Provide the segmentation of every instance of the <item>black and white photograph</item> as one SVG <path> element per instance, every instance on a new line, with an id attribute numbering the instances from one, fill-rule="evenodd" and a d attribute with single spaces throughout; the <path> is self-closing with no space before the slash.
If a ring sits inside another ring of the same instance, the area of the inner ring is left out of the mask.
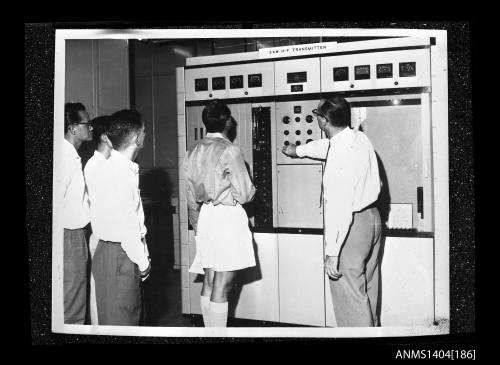
<path id="1" fill-rule="evenodd" d="M 443 335 L 450 334 L 450 285 L 448 35 L 445 29 L 352 28 L 254 29 L 56 29 L 55 42 L 52 243 L 52 328 L 53 333 L 173 337 L 382 337 Z"/>

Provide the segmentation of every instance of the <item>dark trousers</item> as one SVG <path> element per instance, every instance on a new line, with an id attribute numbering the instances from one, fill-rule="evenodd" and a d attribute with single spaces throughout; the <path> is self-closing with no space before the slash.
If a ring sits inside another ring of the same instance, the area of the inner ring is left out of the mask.
<path id="1" fill-rule="evenodd" d="M 339 256 L 339 270 L 342 274 L 341 278 L 337 280 L 330 279 L 333 306 L 338 327 L 371 327 L 380 325 L 377 311 L 379 284 L 379 269 L 380 265 L 379 252 L 381 241 L 381 221 L 378 209 L 373 207 L 354 214 L 352 224 L 346 240 Z"/>
<path id="2" fill-rule="evenodd" d="M 85 324 L 87 299 L 88 247 L 84 228 L 80 229 L 64 229 L 64 256 L 63 260 L 64 304 L 64 322 L 67 324 Z"/>
<path id="3" fill-rule="evenodd" d="M 141 282 L 140 271 L 137 265 L 130 260 L 119 243 L 111 242 L 100 240 L 95 251 L 92 262 L 92 272 L 95 282 L 95 290 L 99 325 L 123 325 L 136 326 L 140 323 L 142 304 Z"/>

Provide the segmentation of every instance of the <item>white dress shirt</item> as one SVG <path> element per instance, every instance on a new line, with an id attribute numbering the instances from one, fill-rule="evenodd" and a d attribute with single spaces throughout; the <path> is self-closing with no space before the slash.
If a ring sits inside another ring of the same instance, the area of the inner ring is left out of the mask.
<path id="1" fill-rule="evenodd" d="M 328 140 L 324 139 L 311 142 L 303 146 L 298 146 L 296 152 L 299 157 L 309 157 L 326 159 L 323 182 L 325 254 L 329 256 L 338 256 L 349 230 L 354 213 L 362 210 L 377 200 L 381 185 L 376 154 L 370 141 L 364 133 L 350 128 L 346 128 Z"/>
<path id="2" fill-rule="evenodd" d="M 103 155 L 96 151 L 93 156 L 93 160 L 89 167 L 85 169 L 85 173 L 90 199 L 90 212 L 93 234 L 99 239 L 120 243 L 130 260 L 138 265 L 141 271 L 145 271 L 149 265 L 149 254 L 144 239 L 147 230 L 144 223 L 144 215 L 139 188 L 139 168 L 137 164 L 131 161 L 118 151 L 112 150 L 110 157 L 106 160 Z"/>
<path id="3" fill-rule="evenodd" d="M 63 140 L 62 159 L 62 175 L 58 180 L 58 184 L 63 184 L 62 211 L 62 219 L 63 227 L 67 229 L 80 229 L 86 226 L 89 222 L 89 205 L 82 168 L 81 159 L 73 145 L 65 139 Z"/>

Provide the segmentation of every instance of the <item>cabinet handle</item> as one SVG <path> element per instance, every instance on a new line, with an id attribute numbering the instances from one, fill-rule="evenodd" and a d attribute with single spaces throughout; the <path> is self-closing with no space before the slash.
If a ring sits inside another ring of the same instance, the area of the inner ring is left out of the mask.
<path id="1" fill-rule="evenodd" d="M 417 211 L 420 215 L 422 220 L 424 218 L 424 214 L 423 195 L 423 187 L 417 187 Z"/>
<path id="2" fill-rule="evenodd" d="M 203 128 L 200 127 L 200 139 L 203 139 Z"/>
<path id="3" fill-rule="evenodd" d="M 198 140 L 198 128 L 193 129 L 195 130 L 195 141 Z"/>

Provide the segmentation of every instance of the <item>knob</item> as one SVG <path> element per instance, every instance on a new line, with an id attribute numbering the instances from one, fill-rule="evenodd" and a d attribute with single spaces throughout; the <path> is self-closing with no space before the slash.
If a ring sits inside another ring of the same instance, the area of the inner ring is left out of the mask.
<path id="1" fill-rule="evenodd" d="M 311 139 L 307 139 L 306 144 L 307 144 L 313 140 Z"/>
<path id="2" fill-rule="evenodd" d="M 210 97 L 214 96 L 210 93 L 209 96 Z"/>
<path id="3" fill-rule="evenodd" d="M 288 116 L 284 116 L 286 117 L 283 117 L 283 122 L 284 124 L 288 124 L 290 122 L 290 118 Z"/>
<path id="4" fill-rule="evenodd" d="M 301 143 L 302 142 L 298 141 L 296 143 L 297 146 L 301 145 Z"/>
<path id="5" fill-rule="evenodd" d="M 296 117 L 295 120 L 296 122 L 300 122 L 300 117 Z"/>
<path id="6" fill-rule="evenodd" d="M 246 91 L 245 90 L 244 95 L 248 95 L 248 91 Z"/>
<path id="7" fill-rule="evenodd" d="M 288 141 L 284 141 L 284 145 L 287 146 L 291 143 Z"/>
<path id="8" fill-rule="evenodd" d="M 295 134 L 298 135 L 302 134 L 301 133 L 301 131 L 300 130 L 296 130 Z"/>
<path id="9" fill-rule="evenodd" d="M 289 135 L 289 131 L 287 130 L 285 130 L 284 133 L 285 135 Z"/>
<path id="10" fill-rule="evenodd" d="M 309 123 L 311 123 L 313 121 L 313 117 L 311 115 L 307 115 L 306 117 L 306 121 Z"/>
<path id="11" fill-rule="evenodd" d="M 396 81 L 395 80 L 394 85 L 398 85 L 398 81 Z"/>
<path id="12" fill-rule="evenodd" d="M 351 84 L 350 87 L 353 88 L 354 88 L 354 84 Z"/>
<path id="13" fill-rule="evenodd" d="M 307 134 L 311 135 L 312 134 L 312 130 L 310 129 L 308 129 L 307 132 Z"/>

